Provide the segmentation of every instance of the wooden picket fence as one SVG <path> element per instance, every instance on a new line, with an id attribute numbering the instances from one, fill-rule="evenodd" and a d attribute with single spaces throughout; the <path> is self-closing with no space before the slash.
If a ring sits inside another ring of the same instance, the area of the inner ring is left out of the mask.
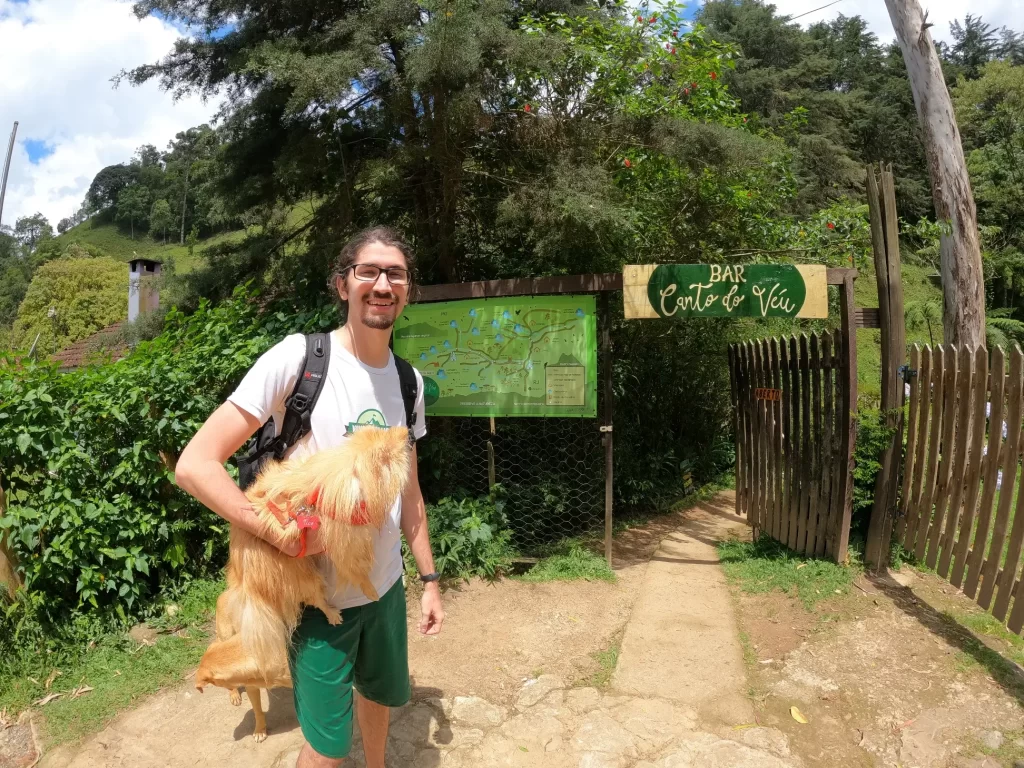
<path id="1" fill-rule="evenodd" d="M 1024 626 L 1024 588 L 1018 573 L 1024 546 L 1024 493 L 1019 493 L 1021 483 L 1022 421 L 1024 414 L 1024 356 L 1015 344 L 1006 369 L 1005 351 L 997 347 L 989 353 L 984 347 L 973 351 L 949 345 L 922 349 L 915 345 L 911 350 L 910 369 L 917 372 L 910 380 L 907 440 L 902 487 L 897 513 L 896 538 L 905 548 L 1002 621 L 1019 634 Z"/>
<path id="2" fill-rule="evenodd" d="M 731 345 L 729 354 L 737 448 L 736 509 L 753 528 L 755 537 L 764 532 L 797 552 L 829 557 L 840 562 L 846 559 L 852 503 L 852 450 L 851 371 L 849 356 L 844 353 L 842 332 L 754 341 Z"/>

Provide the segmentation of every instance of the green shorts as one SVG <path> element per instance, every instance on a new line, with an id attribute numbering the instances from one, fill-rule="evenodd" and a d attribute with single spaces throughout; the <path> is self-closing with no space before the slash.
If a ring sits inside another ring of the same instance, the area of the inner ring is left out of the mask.
<path id="1" fill-rule="evenodd" d="M 411 696 L 408 657 L 405 591 L 401 577 L 378 601 L 342 610 L 342 624 L 332 627 L 319 609 L 306 607 L 294 634 L 290 662 L 295 710 L 304 737 L 313 749 L 325 757 L 338 759 L 348 756 L 352 742 L 353 686 L 364 698 L 389 707 L 406 705 Z"/>

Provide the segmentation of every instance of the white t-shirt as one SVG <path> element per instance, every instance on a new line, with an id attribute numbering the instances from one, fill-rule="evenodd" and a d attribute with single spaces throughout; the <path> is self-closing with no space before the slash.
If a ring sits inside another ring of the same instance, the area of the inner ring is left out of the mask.
<path id="1" fill-rule="evenodd" d="M 332 334 L 328 370 L 319 398 L 311 415 L 311 430 L 289 450 L 287 456 L 301 456 L 338 446 L 355 425 L 407 426 L 399 378 L 393 354 L 385 368 L 373 368 L 359 361 Z M 291 393 L 300 373 L 305 350 L 305 338 L 300 334 L 288 336 L 261 356 L 246 375 L 228 400 L 265 423 L 268 418 L 274 417 L 276 434 L 281 430 L 285 413 L 284 402 Z M 375 561 L 369 577 L 380 597 L 399 580 L 404 570 L 401 548 L 401 497 L 395 503 L 375 543 Z M 328 602 L 340 610 L 370 602 L 357 586 L 347 584 L 328 596 Z M 423 377 L 416 371 L 417 389 L 415 438 L 426 435 Z M 335 582 L 334 568 L 327 558 L 320 556 L 318 562 L 330 591 Z"/>

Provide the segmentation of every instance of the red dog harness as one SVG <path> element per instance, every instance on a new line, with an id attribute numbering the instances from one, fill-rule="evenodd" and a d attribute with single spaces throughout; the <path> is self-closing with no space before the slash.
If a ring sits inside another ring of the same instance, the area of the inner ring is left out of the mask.
<path id="1" fill-rule="evenodd" d="M 319 530 L 321 521 L 316 512 L 316 505 L 319 499 L 320 490 L 318 487 L 308 495 L 305 503 L 300 506 L 297 511 L 290 509 L 285 513 L 269 500 L 266 504 L 282 526 L 286 525 L 290 519 L 294 521 L 300 533 L 300 550 L 295 557 L 304 557 L 307 549 L 307 532 Z M 361 500 L 357 511 L 353 513 L 351 520 L 352 525 L 365 525 L 369 523 L 366 511 L 365 501 Z M 331 519 L 335 519 L 333 514 L 327 514 Z"/>

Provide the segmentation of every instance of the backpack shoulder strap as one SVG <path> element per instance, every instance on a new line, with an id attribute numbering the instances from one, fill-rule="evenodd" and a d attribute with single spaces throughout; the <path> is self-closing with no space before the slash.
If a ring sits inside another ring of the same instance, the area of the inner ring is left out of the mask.
<path id="1" fill-rule="evenodd" d="M 330 358 L 330 340 L 328 334 L 315 333 L 306 335 L 306 351 L 301 373 L 291 394 L 285 402 L 285 414 L 281 431 L 275 439 L 274 457 L 281 459 L 289 448 L 310 431 L 310 417 L 322 390 Z"/>
<path id="2" fill-rule="evenodd" d="M 417 417 L 415 409 L 417 394 L 417 386 L 416 375 L 412 365 L 399 356 L 394 355 L 396 366 L 398 373 L 403 401 L 405 407 L 406 425 L 408 427 L 410 443 L 415 443 L 414 431 Z"/>

